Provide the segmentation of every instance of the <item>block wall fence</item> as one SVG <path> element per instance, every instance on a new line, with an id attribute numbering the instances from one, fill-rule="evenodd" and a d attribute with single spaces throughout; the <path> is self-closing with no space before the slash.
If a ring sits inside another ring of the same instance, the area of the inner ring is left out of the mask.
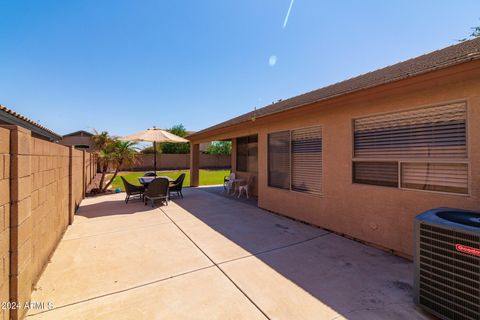
<path id="1" fill-rule="evenodd" d="M 165 170 L 188 169 L 190 168 L 190 154 L 157 154 L 157 170 Z M 199 164 L 201 168 L 231 168 L 231 155 L 216 155 L 200 153 Z M 121 170 L 126 171 L 137 171 L 152 170 L 153 166 L 153 154 L 141 154 L 138 159 L 138 163 L 131 166 L 125 166 L 121 167 Z"/>
<path id="2" fill-rule="evenodd" d="M 0 255 L 1 259 L 0 298 L 1 303 L 9 302 L 23 307 L 29 300 L 34 287 L 69 224 L 73 222 L 74 214 L 84 196 L 88 184 L 93 180 L 96 170 L 96 155 L 33 137 L 30 131 L 18 126 L 0 125 Z M 2 319 L 22 319 L 28 309 L 20 308 L 1 309 Z"/>

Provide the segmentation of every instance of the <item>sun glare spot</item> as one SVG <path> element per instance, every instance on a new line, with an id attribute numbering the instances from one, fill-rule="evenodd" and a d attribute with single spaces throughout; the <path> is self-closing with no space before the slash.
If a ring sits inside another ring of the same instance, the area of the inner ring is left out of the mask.
<path id="1" fill-rule="evenodd" d="M 272 67 L 276 65 L 277 61 L 277 57 L 274 55 L 273 55 L 269 57 L 269 65 Z"/>

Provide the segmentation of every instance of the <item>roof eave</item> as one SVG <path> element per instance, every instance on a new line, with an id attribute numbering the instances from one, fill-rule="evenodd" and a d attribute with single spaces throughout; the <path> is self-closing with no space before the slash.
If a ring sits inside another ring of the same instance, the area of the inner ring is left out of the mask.
<path id="1" fill-rule="evenodd" d="M 0 120 L 1 120 L 8 123 L 13 125 L 17 125 L 25 128 L 29 130 L 34 133 L 44 137 L 52 141 L 60 140 L 62 138 L 61 136 L 42 129 L 24 120 L 20 119 L 17 117 L 1 110 L 0 111 Z"/>

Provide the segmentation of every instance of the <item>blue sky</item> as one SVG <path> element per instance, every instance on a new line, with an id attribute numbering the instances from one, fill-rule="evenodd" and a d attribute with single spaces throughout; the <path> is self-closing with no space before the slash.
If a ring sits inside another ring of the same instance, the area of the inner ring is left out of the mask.
<path id="1" fill-rule="evenodd" d="M 123 135 L 154 126 L 166 128 L 182 122 L 189 130 L 198 130 L 259 107 L 363 73 L 456 43 L 471 32 L 470 27 L 480 24 L 480 1 L 448 1 L 444 0 L 340 1 L 295 0 L 286 27 L 283 25 L 291 0 L 191 1 L 184 0 L 166 1 L 80 0 L 74 1 L 0 0 L 0 103 L 61 134 L 83 129 L 106 130 L 113 134 Z"/>

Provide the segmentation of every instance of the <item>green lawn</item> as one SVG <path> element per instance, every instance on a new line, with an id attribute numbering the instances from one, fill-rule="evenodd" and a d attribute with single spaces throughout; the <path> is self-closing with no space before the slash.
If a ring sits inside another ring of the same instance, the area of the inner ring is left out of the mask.
<path id="1" fill-rule="evenodd" d="M 200 170 L 200 185 L 210 185 L 223 184 L 224 177 L 229 175 L 230 171 L 228 170 Z M 174 171 L 157 171 L 157 176 L 167 176 L 175 179 L 182 173 L 186 173 L 186 177 L 183 186 L 187 188 L 190 184 L 190 170 L 176 170 Z M 130 183 L 137 185 L 140 185 L 138 178 L 144 175 L 144 172 L 122 172 L 118 174 L 122 176 Z M 112 189 L 120 188 L 124 192 L 124 187 L 122 181 L 118 175 L 114 180 L 112 184 Z"/>

